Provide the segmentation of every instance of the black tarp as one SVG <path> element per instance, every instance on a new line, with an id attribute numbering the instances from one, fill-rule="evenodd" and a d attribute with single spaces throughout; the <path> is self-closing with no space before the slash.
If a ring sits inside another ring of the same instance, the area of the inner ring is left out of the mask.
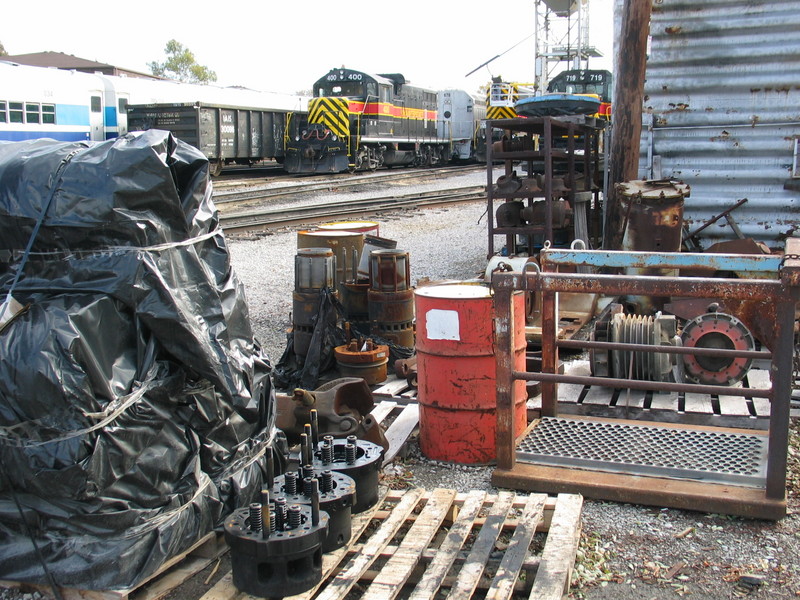
<path id="1" fill-rule="evenodd" d="M 119 589 L 132 587 L 215 528 L 234 509 L 256 498 L 265 472 L 265 456 L 279 448 L 270 363 L 253 337 L 242 284 L 233 272 L 213 201 L 205 156 L 165 131 L 149 130 L 102 143 L 64 143 L 46 140 L 0 144 L 0 302 L 8 295 L 29 308 L 0 330 L 0 580 L 46 582 L 30 532 L 58 585 L 90 589 Z"/>

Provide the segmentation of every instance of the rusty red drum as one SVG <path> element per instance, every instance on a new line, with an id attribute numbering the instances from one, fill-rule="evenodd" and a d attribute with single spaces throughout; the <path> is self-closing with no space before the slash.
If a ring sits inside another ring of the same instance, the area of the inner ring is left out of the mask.
<path id="1" fill-rule="evenodd" d="M 430 459 L 467 464 L 487 464 L 496 460 L 496 375 L 493 321 L 493 301 L 490 288 L 481 284 L 459 283 L 423 287 L 415 291 L 415 310 L 417 317 L 417 334 L 418 400 L 420 407 L 419 441 L 422 453 Z M 520 291 L 513 296 L 514 339 L 514 370 L 525 371 L 525 338 L 524 297 Z M 519 380 L 513 383 L 515 435 L 521 434 L 527 425 L 525 381 Z"/>

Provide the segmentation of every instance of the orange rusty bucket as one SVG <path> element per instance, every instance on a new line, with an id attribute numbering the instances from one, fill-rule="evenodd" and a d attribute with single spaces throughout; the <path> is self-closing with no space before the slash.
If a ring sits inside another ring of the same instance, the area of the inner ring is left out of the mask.
<path id="1" fill-rule="evenodd" d="M 418 374 L 418 400 L 420 407 L 419 442 L 422 453 L 430 459 L 457 463 L 486 464 L 496 460 L 496 374 L 493 323 L 493 303 L 490 287 L 478 284 L 459 283 L 428 286 L 415 290 L 417 329 L 416 345 Z M 514 324 L 514 370 L 525 371 L 525 335 L 524 294 L 516 293 L 513 298 Z M 515 404 L 515 435 L 522 434 L 527 424 L 526 394 L 525 381 L 514 381 L 513 395 Z"/>

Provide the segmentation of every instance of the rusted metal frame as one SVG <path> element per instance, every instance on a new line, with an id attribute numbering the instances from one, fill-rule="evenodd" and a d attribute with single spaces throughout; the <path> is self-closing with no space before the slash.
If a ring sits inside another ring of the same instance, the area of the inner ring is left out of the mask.
<path id="1" fill-rule="evenodd" d="M 788 441 L 789 437 L 790 406 L 793 372 L 795 307 L 798 300 L 798 288 L 791 286 L 776 307 L 776 340 L 774 344 L 774 354 L 771 367 L 772 392 L 770 410 L 769 440 L 766 479 L 766 497 L 771 498 L 783 499 L 785 495 Z"/>
<path id="2" fill-rule="evenodd" d="M 515 290 L 514 281 L 511 285 L 494 288 L 493 302 L 494 320 L 494 341 L 496 349 L 496 444 L 496 457 L 498 468 L 512 469 L 516 461 L 516 441 L 514 435 L 514 402 L 513 393 L 514 381 L 512 375 L 514 364 L 513 335 L 514 329 L 514 313 L 512 305 L 512 296 Z"/>
<path id="3" fill-rule="evenodd" d="M 772 358 L 772 353 L 765 351 L 745 351 L 713 348 L 651 345 L 608 342 L 573 340 L 558 340 L 557 344 L 559 348 L 617 350 L 674 354 L 691 354 L 699 356 L 708 356 L 738 358 L 749 358 L 761 360 L 768 360 Z"/>
<path id="4" fill-rule="evenodd" d="M 531 291 L 553 292 L 598 293 L 609 295 L 681 296 L 703 298 L 711 298 L 728 297 L 752 300 L 766 300 L 779 301 L 787 290 L 779 280 L 735 279 L 693 277 L 674 277 L 594 274 L 585 275 L 572 273 L 553 273 L 544 271 L 538 274 L 527 273 L 523 289 Z"/>
<path id="5" fill-rule="evenodd" d="M 660 382 L 639 380 L 589 376 L 579 376 L 544 372 L 512 371 L 511 375 L 515 379 L 530 381 L 577 384 L 587 386 L 594 386 L 651 391 L 690 392 L 713 395 L 722 395 L 748 397 L 771 398 L 773 391 L 769 389 L 747 388 L 741 388 L 683 383 Z"/>
<path id="6" fill-rule="evenodd" d="M 494 201 L 493 194 L 493 134 L 494 128 L 491 121 L 487 121 L 485 132 L 486 139 L 487 183 L 486 191 L 487 195 L 487 211 L 488 233 L 488 252 L 487 257 L 491 258 L 494 254 L 494 209 L 493 205 Z"/>
<path id="7" fill-rule="evenodd" d="M 697 236 L 701 232 L 718 221 L 721 218 L 729 216 L 731 212 L 746 203 L 749 200 L 746 198 L 742 198 L 737 203 L 705 222 L 700 226 L 691 232 L 687 233 L 685 237 L 691 239 Z"/>
<path id="8" fill-rule="evenodd" d="M 550 117 L 543 117 L 543 124 L 544 150 L 543 154 L 544 160 L 544 172 L 545 212 L 545 219 L 544 240 L 553 240 L 552 216 L 553 172 L 552 156 L 553 152 L 552 121 Z"/>
<path id="9" fill-rule="evenodd" d="M 785 497 L 785 473 L 787 462 L 789 411 L 794 343 L 794 327 L 795 307 L 800 295 L 797 288 L 797 269 L 793 268 L 781 274 L 783 281 L 742 280 L 715 280 L 703 278 L 693 278 L 578 275 L 550 273 L 495 273 L 491 284 L 496 291 L 496 311 L 510 323 L 511 295 L 514 289 L 541 291 L 543 300 L 542 373 L 536 374 L 515 371 L 511 368 L 513 353 L 510 332 L 502 340 L 498 337 L 497 383 L 498 387 L 498 468 L 511 470 L 515 463 L 515 447 L 508 448 L 508 439 L 513 440 L 512 401 L 511 390 L 515 379 L 536 380 L 543 382 L 542 415 L 557 416 L 555 385 L 558 381 L 594 380 L 599 378 L 581 378 L 559 375 L 556 370 L 558 348 L 555 332 L 558 291 L 599 292 L 609 294 L 631 293 L 632 286 L 645 293 L 669 295 L 675 293 L 691 297 L 717 297 L 729 292 L 739 297 L 757 297 L 771 300 L 777 303 L 776 350 L 772 358 L 772 388 L 768 390 L 721 388 L 717 386 L 690 386 L 691 390 L 700 393 L 720 393 L 770 398 L 771 404 L 766 482 L 766 497 L 781 500 Z M 600 380 L 600 384 L 647 390 L 651 383 L 628 380 Z M 507 420 L 500 418 L 502 403 Z M 504 442 L 501 462 L 500 439 Z M 545 398 L 545 389 L 552 388 Z"/>
<path id="10" fill-rule="evenodd" d="M 776 278 L 781 264 L 781 257 L 769 255 L 750 255 L 715 253 L 687 253 L 634 252 L 605 250 L 571 250 L 550 248 L 540 252 L 540 262 L 559 266 L 590 266 L 607 268 L 666 269 L 707 269 L 711 271 L 747 272 L 769 274 Z"/>
<path id="11" fill-rule="evenodd" d="M 575 186 L 576 182 L 575 171 L 575 136 L 576 134 L 575 125 L 569 121 L 567 129 L 567 178 L 565 183 L 569 188 L 568 199 L 574 211 L 575 208 L 574 197 L 576 191 Z M 545 238 L 546 239 L 551 240 L 554 238 Z"/>

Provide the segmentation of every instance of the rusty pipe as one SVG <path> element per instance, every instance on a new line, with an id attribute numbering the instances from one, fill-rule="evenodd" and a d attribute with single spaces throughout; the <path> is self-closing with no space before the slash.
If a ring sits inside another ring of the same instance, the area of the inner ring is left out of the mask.
<path id="1" fill-rule="evenodd" d="M 736 358 L 771 359 L 772 353 L 764 351 L 751 351 L 697 347 L 656 345 L 619 343 L 611 342 L 568 340 L 557 340 L 556 345 L 561 348 L 582 349 L 589 348 L 609 350 L 615 350 L 677 354 L 690 354 L 694 355 Z"/>
<path id="2" fill-rule="evenodd" d="M 651 391 L 689 392 L 713 395 L 741 396 L 748 398 L 772 398 L 772 390 L 766 389 L 744 388 L 736 388 L 721 386 L 672 383 L 668 382 L 654 382 L 638 380 L 585 376 L 565 375 L 541 372 L 535 373 L 530 372 L 512 371 L 513 379 L 529 381 L 540 381 L 544 383 L 566 383 L 590 386 L 594 385 L 605 387 Z"/>

